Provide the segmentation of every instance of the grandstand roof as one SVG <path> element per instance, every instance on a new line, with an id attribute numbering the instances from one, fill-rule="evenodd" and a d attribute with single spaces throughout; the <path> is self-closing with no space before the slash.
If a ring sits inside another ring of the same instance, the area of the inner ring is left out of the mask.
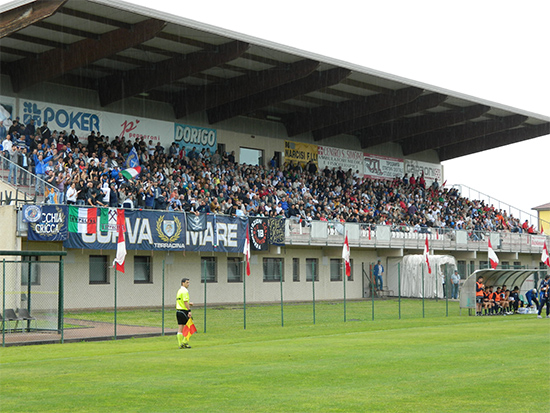
<path id="1" fill-rule="evenodd" d="M 333 136 L 357 140 L 363 149 L 390 142 L 400 144 L 404 157 L 433 148 L 442 161 L 550 134 L 550 118 L 337 60 L 274 43 L 116 0 L 18 0 L 0 7 L 0 71 L 10 77 L 13 92 L 17 94 L 45 82 L 95 90 L 102 107 L 127 99 L 160 101 L 172 105 L 175 120 L 196 113 L 205 113 L 211 126 L 235 117 L 259 119 L 284 124 L 289 138 L 299 140 L 312 139 L 319 144 Z"/>

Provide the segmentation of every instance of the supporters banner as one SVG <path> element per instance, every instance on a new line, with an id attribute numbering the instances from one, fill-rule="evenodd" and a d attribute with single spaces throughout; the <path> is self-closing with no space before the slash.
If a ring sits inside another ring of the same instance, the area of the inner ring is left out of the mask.
<path id="1" fill-rule="evenodd" d="M 269 248 L 269 223 L 267 218 L 254 217 L 256 218 L 249 218 L 250 241 L 252 250 L 261 251 L 267 251 Z"/>
<path id="2" fill-rule="evenodd" d="M 15 118 L 15 99 L 10 97 L 0 96 L 0 121 L 2 121 L 4 127 L 8 130 L 12 124 L 12 122 Z"/>
<path id="3" fill-rule="evenodd" d="M 364 156 L 363 152 L 324 146 L 318 146 L 318 162 L 319 170 L 322 171 L 327 167 L 330 169 L 341 167 L 343 171 L 348 171 L 350 168 L 354 174 L 358 170 L 360 175 L 364 175 Z"/>
<path id="4" fill-rule="evenodd" d="M 28 223 L 27 238 L 30 241 L 63 241 L 68 239 L 68 231 L 67 206 L 46 205 L 42 206 L 34 205 L 30 205 L 25 209 L 24 214 L 27 218 Z"/>
<path id="5" fill-rule="evenodd" d="M 196 215 L 192 213 L 190 213 L 186 214 L 187 227 L 188 231 L 203 231 L 206 229 L 207 223 L 206 215 L 202 214 Z"/>
<path id="6" fill-rule="evenodd" d="M 125 235 L 127 250 L 153 250 L 176 251 L 185 249 L 185 215 L 180 212 L 125 210 L 126 231 Z M 71 233 L 64 243 L 64 248 L 93 249 L 117 249 L 118 232 L 101 232 L 99 219 L 95 234 Z"/>
<path id="7" fill-rule="evenodd" d="M 424 171 L 424 176 L 426 183 L 427 187 L 431 185 L 436 178 L 441 186 L 442 181 L 442 168 L 440 164 L 429 163 L 413 160 L 405 160 L 405 171 L 409 176 L 414 175 L 417 179 Z"/>
<path id="8" fill-rule="evenodd" d="M 146 141 L 151 140 L 155 143 L 159 140 L 164 147 L 170 145 L 174 132 L 174 123 L 127 115 L 55 104 L 32 100 L 21 99 L 19 105 L 19 112 L 22 122 L 27 123 L 34 118 L 37 129 L 46 121 L 50 130 L 65 131 L 69 133 L 74 129 L 81 142 L 85 143 L 92 130 L 112 138 L 118 136 L 133 140 L 143 137 Z"/>
<path id="9" fill-rule="evenodd" d="M 186 231 L 186 221 L 185 214 L 181 212 L 125 210 L 126 233 L 125 234 L 127 250 L 181 251 L 226 252 L 242 253 L 246 230 L 247 219 L 223 216 L 206 215 L 206 228 L 202 231 Z M 71 233 L 63 244 L 65 248 L 108 250 L 116 250 L 118 234 L 114 232 L 103 233 L 98 229 L 97 233 L 93 234 Z"/>
<path id="10" fill-rule="evenodd" d="M 284 162 L 287 163 L 292 162 L 296 163 L 305 164 L 311 160 L 315 163 L 317 163 L 318 151 L 318 145 L 291 141 L 285 141 Z"/>
<path id="11" fill-rule="evenodd" d="M 278 217 L 279 218 L 270 218 L 268 222 L 269 222 L 269 244 L 280 246 L 285 246 L 285 225 L 286 219 Z"/>
<path id="12" fill-rule="evenodd" d="M 181 147 L 185 147 L 188 153 L 194 147 L 196 147 L 199 153 L 202 149 L 209 149 L 211 154 L 214 154 L 217 149 L 217 132 L 215 129 L 211 129 L 176 123 L 174 129 L 174 141 Z"/>
<path id="13" fill-rule="evenodd" d="M 402 177 L 404 174 L 404 164 L 403 159 L 394 158 L 368 154 L 364 154 L 364 175 L 369 178 L 376 179 L 383 179 L 392 180 L 396 177 Z"/>

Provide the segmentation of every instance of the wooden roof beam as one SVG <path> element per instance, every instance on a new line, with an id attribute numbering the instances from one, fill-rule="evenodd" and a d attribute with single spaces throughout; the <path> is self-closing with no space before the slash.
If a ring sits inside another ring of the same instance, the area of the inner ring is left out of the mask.
<path id="1" fill-rule="evenodd" d="M 527 116 L 519 115 L 514 115 L 501 118 L 477 122 L 470 122 L 433 131 L 423 134 L 414 136 L 402 143 L 403 155 L 405 156 L 430 149 L 442 147 L 470 140 L 478 137 L 483 136 L 519 126 L 527 119 Z"/>
<path id="2" fill-rule="evenodd" d="M 473 105 L 473 106 L 436 113 L 427 113 L 421 116 L 405 119 L 391 123 L 379 125 L 372 129 L 364 132 L 372 135 L 381 136 L 391 136 L 391 141 L 399 141 L 420 134 L 439 129 L 470 120 L 478 118 L 490 110 L 490 106 L 480 105 Z"/>
<path id="3" fill-rule="evenodd" d="M 308 60 L 303 60 L 287 65 L 283 65 L 267 70 L 255 72 L 251 72 L 245 75 L 230 79 L 223 82 L 205 86 L 203 89 L 190 93 L 187 91 L 178 95 L 173 104 L 176 118 L 181 118 L 190 114 L 209 109 L 225 104 L 233 100 L 244 98 L 247 96 L 262 92 L 302 78 L 312 73 L 319 66 L 319 62 Z"/>
<path id="4" fill-rule="evenodd" d="M 346 101 L 336 104 L 336 108 L 332 106 L 325 106 L 312 109 L 307 113 L 298 113 L 287 117 L 284 122 L 289 138 L 312 130 L 351 120 L 358 117 L 362 117 L 392 107 L 409 102 L 420 96 L 422 89 L 411 87 L 398 90 L 391 95 L 379 94 L 367 97 L 361 100 L 352 100 Z"/>
<path id="5" fill-rule="evenodd" d="M 444 161 L 464 156 L 483 151 L 493 149 L 550 134 L 550 123 L 545 123 L 535 126 L 525 126 L 479 137 L 475 139 L 440 148 L 437 150 L 440 161 Z M 528 157 L 529 154 L 524 155 Z"/>
<path id="6" fill-rule="evenodd" d="M 149 19 L 134 25 L 133 30 L 119 29 L 101 35 L 100 40 L 84 39 L 69 45 L 63 49 L 57 48 L 40 54 L 37 60 L 22 59 L 12 63 L 8 67 L 8 74 L 10 75 L 14 92 L 18 93 L 23 89 L 38 83 L 53 79 L 69 71 L 86 65 L 134 46 L 152 38 L 163 29 L 166 23 L 155 19 Z"/>
<path id="7" fill-rule="evenodd" d="M 0 39 L 25 28 L 50 16 L 60 9 L 67 0 L 38 0 L 4 12 L 0 14 Z"/>
<path id="8" fill-rule="evenodd" d="M 317 71 L 304 78 L 273 88 L 236 100 L 227 103 L 207 111 L 209 122 L 212 124 L 237 116 L 252 112 L 256 109 L 262 108 L 272 104 L 287 100 L 297 96 L 309 93 L 338 83 L 352 72 L 348 69 L 336 68 L 320 72 Z"/>
<path id="9" fill-rule="evenodd" d="M 366 116 L 357 117 L 346 122 L 343 122 L 320 129 L 315 130 L 312 132 L 314 140 L 318 141 L 329 137 L 361 130 L 377 124 L 387 122 L 406 115 L 437 106 L 447 98 L 448 96 L 434 93 L 427 95 L 421 96 L 407 103 L 396 106 L 377 112 L 369 114 Z M 363 148 L 371 146 L 370 141 L 372 137 L 361 132 L 356 135 L 361 142 Z"/>
<path id="10" fill-rule="evenodd" d="M 178 80 L 235 59 L 242 55 L 249 47 L 248 43 L 235 41 L 213 47 L 209 50 L 202 50 L 152 64 L 103 78 L 99 82 L 99 92 L 100 102 L 102 106 L 148 91 L 168 83 L 172 83 Z"/>

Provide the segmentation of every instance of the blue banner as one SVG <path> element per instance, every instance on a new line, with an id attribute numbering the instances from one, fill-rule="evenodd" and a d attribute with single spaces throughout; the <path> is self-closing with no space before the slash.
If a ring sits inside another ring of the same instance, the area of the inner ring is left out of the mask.
<path id="1" fill-rule="evenodd" d="M 181 212 L 125 210 L 126 231 L 125 236 L 127 250 L 183 251 L 226 252 L 243 253 L 246 225 L 247 220 L 235 217 L 217 216 L 210 214 L 206 216 L 206 229 L 202 231 L 187 231 L 185 214 Z M 90 234 L 70 233 L 68 238 L 63 244 L 65 248 L 86 249 L 116 249 L 118 233 L 100 233 Z"/>
<path id="2" fill-rule="evenodd" d="M 24 212 L 25 219 L 28 223 L 27 237 L 29 241 L 63 241 L 68 239 L 68 210 L 66 206 L 45 205 L 41 206 L 34 205 L 26 208 Z"/>

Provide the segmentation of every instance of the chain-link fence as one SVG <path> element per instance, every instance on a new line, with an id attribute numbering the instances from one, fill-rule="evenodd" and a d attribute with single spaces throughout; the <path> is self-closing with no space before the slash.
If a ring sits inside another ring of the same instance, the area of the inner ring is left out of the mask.
<path id="1" fill-rule="evenodd" d="M 300 327 L 317 324 L 326 325 L 333 323 L 460 316 L 460 308 L 452 290 L 451 276 L 458 267 L 462 281 L 479 267 L 462 263 L 440 265 L 436 276 L 429 277 L 425 265 L 420 270 L 420 278 L 416 279 L 404 271 L 401 262 L 389 269 L 384 282 L 394 279 L 389 288 L 377 289 L 373 274 L 374 262 L 362 263 L 347 278 L 342 259 L 326 261 L 313 258 L 306 260 L 304 279 L 295 266 L 301 263 L 292 259 L 292 268 L 279 258 L 266 258 L 254 266 L 257 271 L 248 277 L 242 256 L 226 257 L 227 274 L 216 256 L 207 254 L 197 257 L 200 262 L 200 274 L 192 275 L 190 291 L 195 325 L 200 333 L 226 333 L 230 331 L 260 329 L 267 326 Z M 89 279 L 77 273 L 80 266 L 70 260 L 51 261 L 51 257 L 25 257 L 17 261 L 4 261 L 2 272 L 3 345 L 113 339 L 176 334 L 175 297 L 183 274 L 194 273 L 170 260 L 163 259 L 153 265 L 152 256 L 136 255 L 126 261 L 134 264 L 125 274 L 114 270 L 107 256 L 90 255 L 78 261 L 88 261 Z M 418 294 L 412 296 L 404 293 L 406 285 L 414 282 Z M 357 298 L 357 281 L 365 293 L 362 298 Z M 88 293 L 90 285 L 94 286 L 94 295 Z"/>
<path id="2" fill-rule="evenodd" d="M 59 282 L 62 278 L 62 261 L 39 261 L 34 257 L 24 257 L 19 260 L 2 260 L 2 344 L 13 342 L 40 340 L 41 337 L 57 337 L 58 341 L 62 341 L 63 326 L 62 299 L 62 286 Z"/>

